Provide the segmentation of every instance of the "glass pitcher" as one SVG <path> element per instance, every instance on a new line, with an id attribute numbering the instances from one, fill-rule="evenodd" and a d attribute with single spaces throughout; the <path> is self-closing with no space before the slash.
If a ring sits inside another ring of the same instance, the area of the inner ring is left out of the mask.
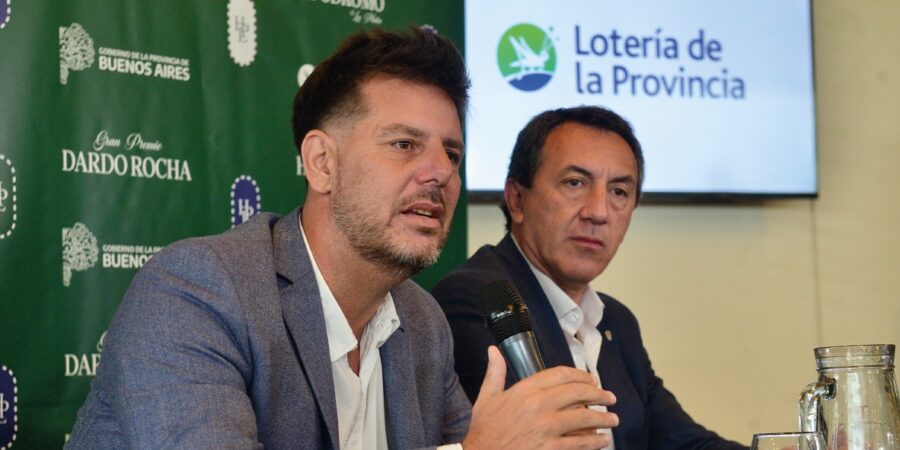
<path id="1" fill-rule="evenodd" d="M 803 392 L 799 403 L 801 431 L 823 433 L 829 450 L 900 450 L 900 403 L 893 368 L 895 345 L 856 345 L 815 348 L 815 354 L 819 380 L 807 386 Z"/>

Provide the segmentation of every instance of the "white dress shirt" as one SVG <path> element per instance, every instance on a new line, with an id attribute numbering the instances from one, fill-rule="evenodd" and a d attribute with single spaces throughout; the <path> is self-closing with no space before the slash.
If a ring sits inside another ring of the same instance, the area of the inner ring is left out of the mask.
<path id="1" fill-rule="evenodd" d="M 357 341 L 347 320 L 318 267 L 301 225 L 301 231 L 314 272 L 323 307 L 334 385 L 337 410 L 340 447 L 348 450 L 367 449 L 388 450 L 384 410 L 384 394 L 381 362 L 379 348 L 399 326 L 400 321 L 390 292 L 386 295 L 384 301 L 364 330 L 361 344 Z M 360 350 L 360 366 L 358 375 L 349 367 L 348 354 L 358 346 Z"/>
<path id="2" fill-rule="evenodd" d="M 597 367 L 603 339 L 601 334 L 597 327 L 602 319 L 605 306 L 598 294 L 592 289 L 588 287 L 583 294 L 579 305 L 554 282 L 550 277 L 539 270 L 525 257 L 531 270 L 537 279 L 551 306 L 564 333 L 576 368 L 587 371 L 595 376 L 598 381 L 598 386 L 602 388 L 602 384 Z M 607 411 L 607 406 L 595 405 L 592 409 L 603 412 Z M 597 430 L 612 437 L 611 429 L 606 428 Z M 512 238 L 518 250 L 525 256 L 514 237 Z M 612 442 L 606 449 L 614 450 L 615 446 Z"/>
<path id="3" fill-rule="evenodd" d="M 374 449 L 388 450 L 382 368 L 379 349 L 398 328 L 400 323 L 391 294 L 387 293 L 382 304 L 364 330 L 361 345 L 356 339 L 348 322 L 330 288 L 320 272 L 301 224 L 300 229 L 315 276 L 322 303 L 331 362 L 337 410 L 340 448 L 350 450 Z M 361 350 L 359 374 L 354 373 L 349 364 L 348 354 L 359 345 Z M 439 447 L 439 450 L 463 449 L 459 444 Z"/>

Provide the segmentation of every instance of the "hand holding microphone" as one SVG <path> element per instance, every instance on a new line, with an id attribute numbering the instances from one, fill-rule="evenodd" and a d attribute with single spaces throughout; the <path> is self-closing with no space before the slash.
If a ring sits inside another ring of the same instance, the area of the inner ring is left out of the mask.
<path id="1" fill-rule="evenodd" d="M 484 285 L 479 294 L 482 313 L 492 334 L 499 346 L 501 352 L 509 364 L 517 381 L 525 378 L 545 368 L 532 329 L 528 311 L 516 289 L 507 280 L 500 280 Z"/>
<path id="2" fill-rule="evenodd" d="M 465 450 L 475 450 L 483 448 L 551 448 L 555 449 L 582 448 L 603 448 L 611 443 L 611 437 L 603 434 L 577 434 L 580 430 L 615 427 L 619 418 L 613 413 L 603 413 L 582 407 L 588 405 L 611 405 L 615 403 L 615 395 L 598 387 L 595 379 L 587 372 L 563 366 L 543 370 L 543 365 L 531 328 L 527 310 L 513 286 L 502 280 L 487 284 L 482 291 L 483 310 L 489 325 L 510 361 L 510 366 L 519 381 L 509 389 L 505 391 L 506 363 L 495 346 L 488 349 L 489 362 L 486 375 L 473 409 L 469 433 L 463 443 Z"/>

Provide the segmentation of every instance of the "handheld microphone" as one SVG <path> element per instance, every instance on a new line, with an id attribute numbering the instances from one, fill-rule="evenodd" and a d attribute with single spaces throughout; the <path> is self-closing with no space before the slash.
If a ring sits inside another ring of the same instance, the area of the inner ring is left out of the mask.
<path id="1" fill-rule="evenodd" d="M 515 287 L 505 280 L 498 280 L 486 284 L 482 287 L 479 294 L 482 313 L 490 330 L 498 344 L 500 350 L 510 367 L 517 381 L 527 377 L 545 368 L 532 330 L 528 311 Z"/>

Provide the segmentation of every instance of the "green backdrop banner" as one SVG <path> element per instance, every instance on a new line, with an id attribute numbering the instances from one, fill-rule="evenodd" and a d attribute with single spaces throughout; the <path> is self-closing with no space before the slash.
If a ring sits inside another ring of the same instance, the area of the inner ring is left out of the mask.
<path id="1" fill-rule="evenodd" d="M 316 63 L 327 57 L 344 37 L 355 30 L 376 26 L 397 30 L 412 25 L 430 25 L 462 47 L 462 2 L 424 2 L 416 0 L 212 0 L 101 1 L 0 0 L 0 321 L 0 448 L 61 448 L 101 360 L 105 330 L 135 272 L 161 247 L 185 237 L 223 232 L 261 210 L 287 213 L 302 202 L 305 187 L 290 128 L 291 103 L 298 86 Z M 416 279 L 427 288 L 466 257 L 466 203 L 463 197 L 454 217 L 453 231 L 439 263 Z"/>

